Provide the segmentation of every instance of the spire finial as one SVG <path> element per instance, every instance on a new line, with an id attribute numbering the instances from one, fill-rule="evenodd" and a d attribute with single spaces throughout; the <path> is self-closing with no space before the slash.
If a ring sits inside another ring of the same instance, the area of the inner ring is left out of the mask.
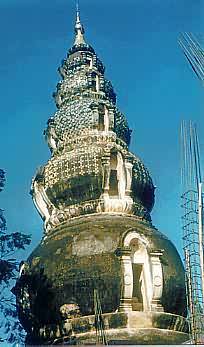
<path id="1" fill-rule="evenodd" d="M 76 21 L 79 22 L 80 22 L 80 15 L 79 6 L 79 2 L 80 1 L 76 0 Z"/>
<path id="2" fill-rule="evenodd" d="M 80 1 L 76 0 L 76 10 L 78 14 L 79 12 L 79 2 Z"/>
<path id="3" fill-rule="evenodd" d="M 84 36 L 83 37 L 84 31 L 84 29 L 82 24 L 81 23 L 80 18 L 79 1 L 80 0 L 76 0 L 76 16 L 75 31 L 76 35 L 74 45 L 79 45 L 85 43 Z"/>

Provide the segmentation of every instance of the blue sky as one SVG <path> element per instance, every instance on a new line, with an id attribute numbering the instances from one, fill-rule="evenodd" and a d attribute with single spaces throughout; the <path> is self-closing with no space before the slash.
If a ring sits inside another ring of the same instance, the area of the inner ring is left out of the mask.
<path id="1" fill-rule="evenodd" d="M 133 130 L 131 150 L 140 157 L 148 168 L 157 187 L 156 194 L 156 202 L 152 215 L 153 223 L 172 240 L 181 252 L 180 201 L 180 178 L 179 167 L 180 163 L 179 132 L 180 120 L 185 119 L 193 119 L 198 125 L 202 153 L 204 153 L 204 120 L 203 89 L 186 62 L 177 42 L 179 33 L 183 31 L 192 31 L 203 43 L 204 24 L 202 20 L 204 9 L 203 1 L 195 0 L 116 0 L 81 0 L 81 17 L 85 27 L 87 40 L 94 48 L 106 66 L 106 76 L 113 82 L 118 98 L 118 106 L 126 115 Z M 5 189 L 0 195 L 0 206 L 4 209 L 10 231 L 20 230 L 32 234 L 33 242 L 28 252 L 38 243 L 42 236 L 42 223 L 33 205 L 29 194 L 31 179 L 38 167 L 46 162 L 50 155 L 43 137 L 43 132 L 48 118 L 55 110 L 52 94 L 59 79 L 57 69 L 73 42 L 73 25 L 75 17 L 75 3 L 71 0 L 17 0 L 0 0 L 0 29 L 1 45 L 0 64 L 1 86 L 1 127 L 0 144 L 1 148 L 0 167 L 6 171 L 7 179 Z"/>

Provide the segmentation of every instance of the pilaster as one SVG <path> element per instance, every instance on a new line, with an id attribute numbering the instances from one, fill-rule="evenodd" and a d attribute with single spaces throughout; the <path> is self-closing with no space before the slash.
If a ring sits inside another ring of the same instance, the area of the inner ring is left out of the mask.
<path id="1" fill-rule="evenodd" d="M 150 260 L 152 268 L 152 283 L 153 291 L 151 303 L 151 311 L 156 311 L 163 312 L 164 310 L 161 301 L 163 290 L 163 274 L 161 262 L 160 258 L 163 254 L 163 250 L 152 250 L 149 255 L 150 255 Z"/>
<path id="2" fill-rule="evenodd" d="M 111 107 L 108 108 L 109 116 L 109 131 L 113 131 L 114 129 L 114 109 Z"/>
<path id="3" fill-rule="evenodd" d="M 132 171 L 133 165 L 131 156 L 126 155 L 128 156 L 125 157 L 125 161 L 126 177 L 126 185 L 125 194 L 126 196 L 130 196 L 131 192 L 132 178 Z"/>
<path id="4" fill-rule="evenodd" d="M 110 174 L 110 152 L 109 154 L 108 152 L 104 154 L 102 158 L 103 174 L 103 193 L 106 195 L 108 195 L 109 188 Z"/>
<path id="5" fill-rule="evenodd" d="M 125 247 L 123 248 L 119 248 L 116 253 L 120 258 L 122 274 L 122 284 L 120 302 L 119 311 L 123 312 L 127 312 L 132 311 L 132 302 L 133 282 L 132 262 L 131 259 L 131 251 L 130 247 Z"/>

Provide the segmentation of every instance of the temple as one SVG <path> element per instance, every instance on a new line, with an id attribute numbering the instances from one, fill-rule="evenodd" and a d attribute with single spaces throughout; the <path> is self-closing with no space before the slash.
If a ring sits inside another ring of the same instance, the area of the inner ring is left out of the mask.
<path id="1" fill-rule="evenodd" d="M 54 94 L 57 111 L 48 121 L 44 135 L 51 152 L 51 156 L 46 165 L 39 169 L 32 182 L 31 194 L 35 205 L 44 222 L 44 235 L 41 242 L 20 269 L 20 275 L 15 288 L 19 318 L 27 333 L 26 344 L 94 344 L 98 342 L 104 344 L 175 344 L 188 340 L 188 329 L 185 317 L 186 309 L 184 272 L 181 260 L 176 249 L 169 239 L 152 225 L 150 214 L 154 204 L 155 187 L 148 171 L 140 159 L 128 150 L 131 134 L 126 117 L 116 106 L 116 94 L 110 81 L 106 79 L 104 66 L 92 47 L 87 43 L 79 12 L 77 8 L 74 43 L 59 69 L 61 79 Z"/>

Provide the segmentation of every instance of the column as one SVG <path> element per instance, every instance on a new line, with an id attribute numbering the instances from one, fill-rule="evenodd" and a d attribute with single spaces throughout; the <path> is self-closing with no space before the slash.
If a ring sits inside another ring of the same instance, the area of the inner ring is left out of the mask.
<path id="1" fill-rule="evenodd" d="M 131 192 L 132 178 L 132 170 L 133 166 L 132 161 L 132 157 L 128 156 L 126 156 L 125 159 L 126 178 L 126 185 L 125 194 L 126 196 L 130 196 Z"/>
<path id="2" fill-rule="evenodd" d="M 132 311 L 132 303 L 133 283 L 133 274 L 132 267 L 131 254 L 131 250 L 128 246 L 123 248 L 119 248 L 116 253 L 120 258 L 122 274 L 122 284 L 120 302 L 119 311 L 124 312 L 128 312 Z"/>
<path id="3" fill-rule="evenodd" d="M 106 105 L 104 105 L 104 122 L 105 132 L 107 133 L 109 130 L 109 111 Z"/>
<path id="4" fill-rule="evenodd" d="M 109 188 L 110 172 L 110 153 L 105 153 L 102 158 L 103 174 L 103 193 L 107 195 L 108 195 Z"/>
<path id="5" fill-rule="evenodd" d="M 114 131 L 114 109 L 111 107 L 108 108 L 109 116 L 109 129 L 110 131 Z"/>
<path id="6" fill-rule="evenodd" d="M 162 304 L 161 306 L 161 301 L 163 290 L 163 274 L 161 262 L 160 258 L 163 254 L 163 250 L 154 250 L 150 252 L 150 260 L 152 268 L 152 279 L 153 293 L 151 303 L 151 311 L 156 311 L 163 312 L 164 310 Z"/>
<path id="7" fill-rule="evenodd" d="M 91 108 L 92 108 L 93 118 L 94 128 L 97 129 L 98 127 L 99 118 L 98 105 L 94 103 Z"/>

